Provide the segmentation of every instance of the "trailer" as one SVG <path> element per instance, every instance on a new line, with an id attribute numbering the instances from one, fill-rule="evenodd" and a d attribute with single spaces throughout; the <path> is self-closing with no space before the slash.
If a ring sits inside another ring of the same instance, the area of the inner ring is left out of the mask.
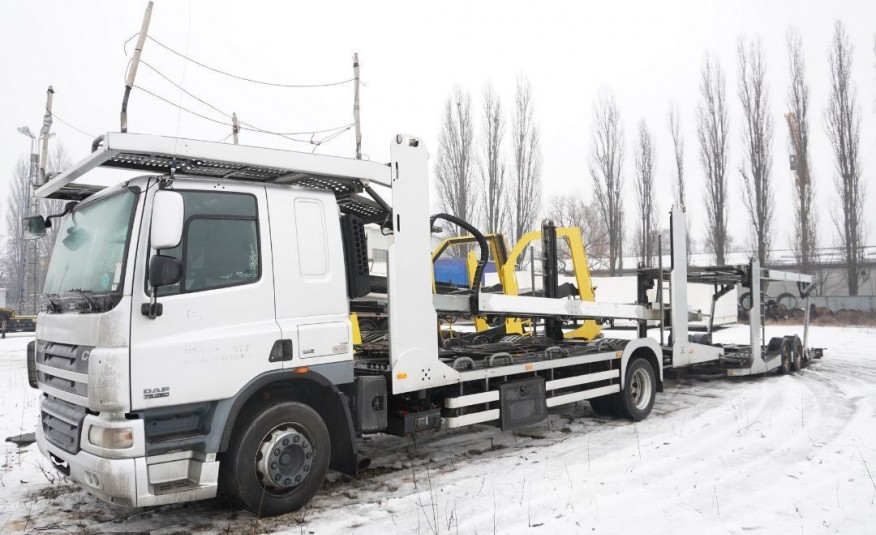
<path id="1" fill-rule="evenodd" d="M 415 137 L 400 135 L 392 140 L 389 164 L 280 150 L 148 135 L 109 132 L 97 140 L 92 154 L 36 191 L 39 197 L 69 200 L 64 213 L 25 219 L 30 236 L 40 236 L 48 225 L 61 225 L 46 280 L 35 340 L 28 348 L 28 381 L 42 392 L 36 436 L 40 450 L 56 468 L 96 496 L 120 505 L 147 506 L 211 498 L 221 491 L 234 502 L 266 516 L 301 509 L 318 490 L 329 468 L 354 476 L 367 463 L 358 450 L 359 437 L 375 432 L 406 436 L 485 423 L 510 431 L 542 422 L 552 407 L 588 400 L 597 412 L 639 421 L 649 415 L 667 369 L 708 365 L 721 367 L 730 375 L 766 373 L 778 368 L 772 343 L 764 345 L 756 320 L 748 346 L 721 346 L 687 336 L 686 281 L 694 279 L 722 288 L 732 278 L 749 285 L 755 297 L 762 277 L 794 277 L 760 270 L 756 265 L 687 272 L 682 208 L 673 208 L 673 266 L 639 272 L 639 301 L 629 304 L 595 302 L 585 261 L 578 262 L 575 291 L 561 292 L 558 282 L 557 239 L 580 242 L 580 234 L 547 223 L 513 247 L 510 257 L 534 240 L 542 240 L 542 292 L 518 296 L 512 262 L 496 264 L 506 281 L 503 288 L 480 288 L 490 249 L 489 239 L 468 222 L 447 214 L 430 214 L 427 148 Z M 433 228 L 437 220 L 467 231 L 480 250 L 469 285 L 441 292 L 433 282 Z M 609 339 L 600 332 L 594 318 L 633 319 L 641 330 L 636 340 Z M 98 168 L 148 172 L 109 188 L 76 181 Z M 489 324 L 490 338 L 445 336 L 440 325 L 479 318 Z M 368 227 L 378 227 L 387 244 L 385 274 L 370 271 Z M 816 357 L 802 344 L 779 342 L 780 362 Z M 670 303 L 648 302 L 648 284 L 670 284 Z M 647 336 L 647 321 L 660 324 L 660 339 Z"/>
<path id="2" fill-rule="evenodd" d="M 37 316 L 18 316 L 13 309 L 0 307 L 0 334 L 4 339 L 8 332 L 31 332 L 35 331 Z"/>

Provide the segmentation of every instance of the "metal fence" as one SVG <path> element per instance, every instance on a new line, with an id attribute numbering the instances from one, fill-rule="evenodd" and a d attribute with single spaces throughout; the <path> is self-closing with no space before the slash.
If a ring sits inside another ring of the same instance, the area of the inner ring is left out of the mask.
<path id="1" fill-rule="evenodd" d="M 876 312 L 876 296 L 812 296 L 811 303 L 818 307 L 825 307 L 835 312 L 842 309 L 853 310 L 864 312 Z"/>

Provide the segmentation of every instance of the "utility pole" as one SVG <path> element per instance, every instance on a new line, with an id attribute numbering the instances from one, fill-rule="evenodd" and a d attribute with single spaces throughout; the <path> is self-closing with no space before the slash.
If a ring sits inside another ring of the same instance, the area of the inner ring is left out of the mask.
<path id="1" fill-rule="evenodd" d="M 33 185 L 35 187 L 40 187 L 46 183 L 46 165 L 48 154 L 48 141 L 53 120 L 52 113 L 52 106 L 54 90 L 51 84 L 47 90 L 46 105 L 42 128 L 40 132 L 41 150 L 39 160 L 39 173 Z M 33 215 L 37 215 L 37 201 L 34 195 Z"/>
<path id="2" fill-rule="evenodd" d="M 150 0 L 145 11 L 137 43 L 132 56 L 130 67 L 126 75 L 125 90 L 122 103 L 120 132 L 124 133 L 127 132 L 127 107 L 129 96 L 133 87 L 142 51 L 148 31 L 153 5 L 153 1 Z"/>
<path id="3" fill-rule="evenodd" d="M 358 53 L 354 53 L 353 59 L 354 81 L 354 119 L 355 127 L 356 149 L 356 159 L 362 159 L 361 148 L 361 135 L 360 114 L 359 91 L 360 82 L 359 75 L 359 66 Z"/>
<path id="4" fill-rule="evenodd" d="M 232 130 L 233 144 L 237 145 L 238 143 L 239 124 L 236 112 L 233 112 L 232 117 Z"/>
<path id="5" fill-rule="evenodd" d="M 42 126 L 40 132 L 40 145 L 38 174 L 32 175 L 32 182 L 31 186 L 33 190 L 45 184 L 47 180 L 46 171 L 46 165 L 48 157 L 48 144 L 50 136 L 53 135 L 50 131 L 53 121 L 52 110 L 54 90 L 51 85 L 47 88 L 45 111 Z M 40 258 L 38 240 L 32 240 L 32 254 L 33 272 L 32 297 L 33 315 L 37 315 L 39 311 L 39 304 L 38 300 L 39 290 Z M 31 197 L 30 215 L 39 215 L 39 200 L 33 191 Z"/>

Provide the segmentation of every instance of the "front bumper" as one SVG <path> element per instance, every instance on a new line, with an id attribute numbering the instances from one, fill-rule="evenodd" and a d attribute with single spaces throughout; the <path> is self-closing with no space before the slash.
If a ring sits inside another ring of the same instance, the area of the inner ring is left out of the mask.
<path id="1" fill-rule="evenodd" d="M 36 439 L 40 452 L 49 459 L 53 466 L 90 493 L 103 500 L 120 505 L 139 507 L 170 504 L 216 497 L 219 464 L 214 455 L 205 455 L 192 452 L 180 452 L 148 458 L 144 456 L 112 459 L 99 456 L 84 450 L 72 454 L 47 441 L 41 425 L 36 426 Z"/>

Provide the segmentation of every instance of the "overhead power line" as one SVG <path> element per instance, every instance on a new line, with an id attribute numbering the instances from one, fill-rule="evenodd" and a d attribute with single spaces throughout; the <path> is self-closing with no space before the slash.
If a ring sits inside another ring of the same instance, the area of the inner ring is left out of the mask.
<path id="1" fill-rule="evenodd" d="M 146 61 L 141 60 L 141 64 L 145 66 L 176 88 L 193 99 L 210 108 L 230 120 L 233 120 L 232 114 L 226 112 L 189 91 L 168 77 Z M 351 125 L 355 123 L 347 124 L 325 129 L 308 131 L 286 132 L 277 132 L 242 121 L 238 122 L 245 126 L 247 130 L 276 135 L 288 136 L 303 135 L 313 135 L 322 133 L 333 132 Z"/>
<path id="2" fill-rule="evenodd" d="M 335 138 L 338 131 L 343 132 L 352 128 L 352 124 L 343 125 L 334 128 L 310 132 L 282 133 L 259 128 L 240 121 L 241 126 L 241 130 L 244 130 L 277 136 L 294 142 L 313 145 L 317 146 Z M 207 121 L 228 127 L 230 123 L 211 117 L 185 107 L 139 85 L 135 85 L 134 87 L 157 99 L 162 101 L 180 110 Z M 314 135 L 328 132 L 334 132 L 324 139 L 314 140 L 311 136 L 310 140 L 297 139 L 289 136 L 295 134 L 299 135 L 310 134 Z M 214 109 L 218 112 L 230 118 L 230 116 L 202 100 L 186 92 L 186 93 Z"/>
<path id="3" fill-rule="evenodd" d="M 353 82 L 356 79 L 352 78 L 339 81 L 324 83 L 302 84 L 291 84 L 259 80 L 235 74 L 207 65 L 184 54 L 159 41 L 153 37 L 147 35 L 147 39 L 153 42 L 160 47 L 181 58 L 213 72 L 232 78 L 256 84 L 274 87 L 287 88 L 316 88 L 337 86 Z M 125 42 L 124 50 L 127 56 L 126 45 L 137 35 L 137 33 Z"/>
<path id="4" fill-rule="evenodd" d="M 75 131 L 90 138 L 90 139 L 94 139 L 95 136 L 69 123 L 57 115 L 56 113 L 52 112 L 51 114 L 53 118 Z"/>

